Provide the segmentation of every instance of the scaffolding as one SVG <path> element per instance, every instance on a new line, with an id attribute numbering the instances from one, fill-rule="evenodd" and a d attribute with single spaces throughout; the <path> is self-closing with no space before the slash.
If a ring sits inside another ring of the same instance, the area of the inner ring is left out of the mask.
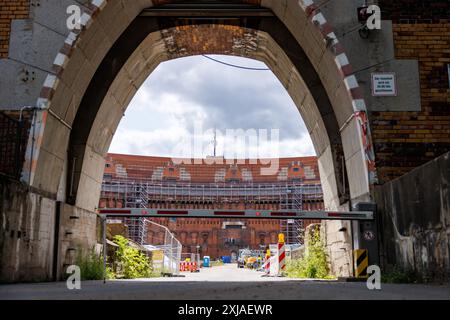
<path id="1" fill-rule="evenodd" d="M 192 183 L 179 181 L 147 180 L 121 178 L 103 182 L 101 197 L 103 202 L 100 206 L 112 208 L 158 208 L 191 209 L 201 208 L 218 209 L 237 209 L 278 210 L 282 209 L 291 210 L 305 210 L 304 203 L 313 202 L 323 202 L 323 195 L 321 185 L 316 183 L 310 184 L 297 181 L 287 181 L 275 183 L 259 183 L 255 182 L 235 183 Z M 301 244 L 304 224 L 302 220 L 280 220 L 280 232 L 285 233 L 286 244 Z M 147 238 L 146 219 L 125 218 L 124 222 L 128 227 L 130 239 L 140 244 L 145 244 Z"/>
<path id="2" fill-rule="evenodd" d="M 150 221 L 145 218 L 124 218 L 124 223 L 128 229 L 128 238 L 141 245 L 145 245 L 149 243 L 147 241 L 148 231 L 148 225 Z M 126 191 L 124 199 L 125 207 L 128 208 L 147 208 L 149 199 L 149 196 L 144 187 L 140 184 L 134 184 L 128 187 L 132 188 L 132 192 L 128 193 L 128 190 Z"/>
<path id="3" fill-rule="evenodd" d="M 280 233 L 283 233 L 285 236 L 285 241 L 287 245 L 302 244 L 303 242 L 304 224 L 303 220 L 291 219 L 281 219 L 280 222 Z M 298 211 L 303 210 L 303 185 L 299 188 L 286 188 L 285 201 L 282 205 L 281 209 Z"/>

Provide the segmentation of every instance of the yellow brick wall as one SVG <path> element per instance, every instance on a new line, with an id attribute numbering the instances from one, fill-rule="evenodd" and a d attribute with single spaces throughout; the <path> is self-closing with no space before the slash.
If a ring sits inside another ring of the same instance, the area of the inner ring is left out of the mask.
<path id="1" fill-rule="evenodd" d="M 417 59 L 419 63 L 422 112 L 380 112 L 372 113 L 372 127 L 379 174 L 382 181 L 387 181 L 397 177 L 426 162 L 450 150 L 450 93 L 447 66 L 450 62 L 450 23 L 420 24 L 393 24 L 396 59 Z"/>
<path id="2" fill-rule="evenodd" d="M 25 19 L 29 17 L 29 7 L 30 5 L 29 0 L 0 0 L 0 58 L 7 58 L 8 54 L 9 47 L 9 43 L 11 24 L 11 20 L 16 19 Z"/>

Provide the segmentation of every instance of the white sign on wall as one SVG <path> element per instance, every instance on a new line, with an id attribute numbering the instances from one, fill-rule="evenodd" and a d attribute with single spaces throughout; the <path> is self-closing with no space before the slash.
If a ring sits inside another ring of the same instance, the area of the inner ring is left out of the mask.
<path id="1" fill-rule="evenodd" d="M 397 92 L 396 75 L 395 73 L 372 73 L 372 96 L 397 96 Z"/>

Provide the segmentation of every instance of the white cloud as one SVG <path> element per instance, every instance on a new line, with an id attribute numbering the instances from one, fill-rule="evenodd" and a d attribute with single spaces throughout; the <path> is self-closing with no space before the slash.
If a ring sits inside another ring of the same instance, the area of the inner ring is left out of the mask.
<path id="1" fill-rule="evenodd" d="M 280 129 L 280 157 L 311 155 L 315 154 L 308 132 L 293 102 L 284 88 L 270 71 L 250 71 L 237 69 L 212 62 L 202 57 L 191 57 L 171 61 L 161 64 L 145 82 L 132 101 L 113 139 L 110 152 L 158 156 L 179 156 L 172 153 L 184 138 L 192 142 L 195 126 L 202 126 L 202 132 L 215 127 L 224 132 L 228 129 Z M 265 66 L 258 62 L 243 58 L 219 56 L 221 60 L 240 65 L 255 67 Z M 206 155 L 212 155 L 212 136 L 202 138 Z M 268 146 L 260 147 L 260 152 L 267 156 L 277 156 Z M 245 153 L 242 146 L 236 146 L 236 154 Z M 254 154 L 256 146 L 250 146 L 246 154 Z M 194 156 L 205 156 L 205 154 L 194 154 Z"/>

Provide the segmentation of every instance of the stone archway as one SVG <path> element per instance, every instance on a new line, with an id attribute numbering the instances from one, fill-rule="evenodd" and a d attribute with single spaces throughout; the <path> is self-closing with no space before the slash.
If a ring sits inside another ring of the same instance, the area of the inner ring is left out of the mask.
<path id="1" fill-rule="evenodd" d="M 67 189 L 66 200 L 84 209 L 93 210 L 98 199 L 105 154 L 125 108 L 143 81 L 160 62 L 188 55 L 210 53 L 234 54 L 264 61 L 274 72 L 291 95 L 307 125 L 319 158 L 320 170 L 325 193 L 325 203 L 328 208 L 338 208 L 346 199 L 343 188 L 348 180 L 351 198 L 368 198 L 369 187 L 376 177 L 371 140 L 364 99 L 343 47 L 322 13 L 311 0 L 293 1 L 232 1 L 256 4 L 257 8 L 270 10 L 272 17 L 262 18 L 241 17 L 230 22 L 222 19 L 213 23 L 183 22 L 175 24 L 169 19 L 164 20 L 165 24 L 141 15 L 143 9 L 152 7 L 152 2 L 147 0 L 124 4 L 120 1 L 95 1 L 90 6 L 91 14 L 83 14 L 83 29 L 77 34 L 71 32 L 54 63 L 55 73 L 47 77 L 38 102 L 43 111 L 39 112 L 35 127 L 36 137 L 30 139 L 22 178 L 39 189 L 55 194 Z M 343 172 L 341 156 L 345 159 L 348 177 Z M 157 5 L 172 1 L 152 1 Z M 114 21 L 114 25 L 108 25 L 108 21 Z"/>

